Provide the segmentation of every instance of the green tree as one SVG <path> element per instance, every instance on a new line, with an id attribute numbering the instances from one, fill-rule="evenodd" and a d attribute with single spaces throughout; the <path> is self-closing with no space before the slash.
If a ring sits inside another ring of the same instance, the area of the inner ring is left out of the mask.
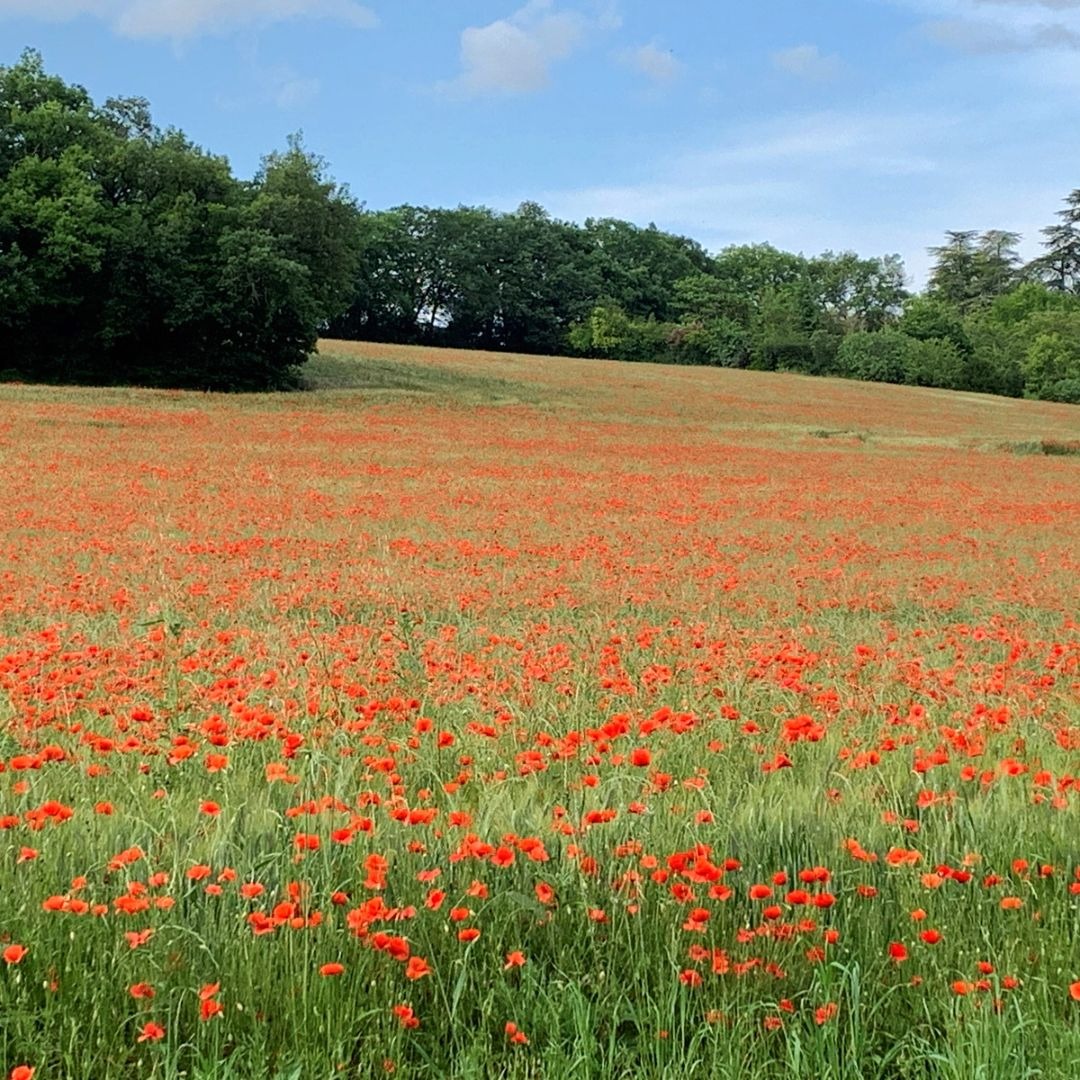
<path id="1" fill-rule="evenodd" d="M 751 359 L 751 337 L 749 331 L 731 319 L 722 316 L 706 322 L 694 321 L 683 322 L 673 328 L 670 338 L 675 357 L 681 362 L 688 363 L 742 368 L 747 366 Z"/>
<path id="2" fill-rule="evenodd" d="M 604 304 L 595 307 L 585 319 L 573 325 L 568 332 L 568 342 L 573 351 L 581 355 L 628 361 L 662 361 L 674 358 L 671 342 L 674 327 L 649 319 L 634 318 L 616 305 Z"/>
<path id="3" fill-rule="evenodd" d="M 1021 236 L 1014 232 L 994 229 L 979 233 L 972 230 L 947 232 L 945 244 L 928 249 L 936 261 L 931 273 L 927 292 L 929 297 L 949 305 L 963 313 L 992 302 L 994 298 L 1010 290 L 1019 280 L 1021 261 L 1016 248 Z"/>
<path id="4" fill-rule="evenodd" d="M 98 108 L 84 91 L 45 73 L 40 56 L 30 51 L 13 67 L 0 67 L 0 327 L 17 371 L 33 378 L 247 389 L 280 384 L 306 359 L 321 324 L 346 306 L 356 272 L 358 211 L 345 192 L 326 178 L 322 164 L 294 142 L 285 154 L 270 156 L 253 184 L 236 181 L 224 159 L 204 153 L 177 131 L 162 132 L 153 127 L 145 100 L 114 98 Z"/>
<path id="5" fill-rule="evenodd" d="M 343 314 L 352 298 L 362 249 L 362 237 L 359 208 L 347 189 L 329 177 L 326 161 L 304 149 L 300 136 L 292 136 L 286 151 L 267 155 L 253 183 L 254 198 L 250 210 L 257 224 L 270 234 L 281 238 L 281 248 L 285 256 L 307 269 L 308 300 L 321 323 Z"/>
<path id="6" fill-rule="evenodd" d="M 1062 312 L 1080 311 L 1080 296 L 1061 292 L 1040 282 L 1025 282 L 1013 290 L 997 298 L 988 310 L 989 317 L 997 324 L 1008 327 L 1016 327 L 1037 314 L 1054 311 Z"/>
<path id="7" fill-rule="evenodd" d="M 962 353 L 970 353 L 971 346 L 966 334 L 963 320 L 958 310 L 947 302 L 932 296 L 916 296 L 907 301 L 897 327 L 906 335 L 917 340 L 943 339 L 952 342 Z"/>
<path id="8" fill-rule="evenodd" d="M 995 319 L 991 309 L 974 312 L 965 320 L 964 329 L 971 346 L 968 371 L 971 390 L 1017 397 L 1023 394 L 1023 375 L 1021 366 L 1024 349 L 1022 335 L 1015 328 Z M 1015 294 L 1007 294 L 1000 299 L 1005 300 Z"/>
<path id="9" fill-rule="evenodd" d="M 1080 293 L 1080 189 L 1075 189 L 1065 199 L 1065 207 L 1057 213 L 1058 222 L 1041 230 L 1044 240 L 1045 253 L 1033 263 L 1031 269 L 1037 277 L 1058 291 Z"/>
<path id="10" fill-rule="evenodd" d="M 826 252 L 808 262 L 807 271 L 816 304 L 837 333 L 880 329 L 896 318 L 908 293 L 905 287 L 904 268 L 899 256 L 892 255 L 881 258 L 862 258 L 852 252 L 834 253 Z"/>
<path id="11" fill-rule="evenodd" d="M 16 65 L 0 68 L 0 329 L 13 359 L 25 370 L 43 369 L 56 377 L 84 365 L 95 350 L 94 303 L 95 281 L 107 257 L 112 230 L 97 168 L 97 162 L 115 140 L 96 120 L 92 101 L 82 88 L 69 86 L 45 72 L 40 54 L 27 50 Z"/>
<path id="12" fill-rule="evenodd" d="M 914 339 L 910 337 L 904 351 L 903 358 L 905 374 L 904 381 L 910 385 L 959 390 L 972 389 L 968 356 L 959 349 L 953 341 L 943 338 Z"/>
<path id="13" fill-rule="evenodd" d="M 759 369 L 810 372 L 814 369 L 815 352 L 812 343 L 814 332 L 818 329 L 819 313 L 810 296 L 805 282 L 794 282 L 789 284 L 765 289 L 758 299 L 750 327 L 752 366 Z"/>
<path id="14" fill-rule="evenodd" d="M 927 293 L 931 296 L 962 310 L 971 304 L 977 296 L 977 251 L 975 230 L 951 230 L 946 232 L 945 244 L 928 248 L 928 253 L 936 260 L 930 274 Z"/>
<path id="15" fill-rule="evenodd" d="M 979 290 L 979 303 L 985 303 L 1012 290 L 1022 280 L 1022 261 L 1016 247 L 1022 238 L 1019 233 L 1006 230 L 992 229 L 984 232 L 979 236 L 977 258 Z"/>
<path id="16" fill-rule="evenodd" d="M 582 319 L 596 302 L 600 289 L 599 277 L 589 257 L 589 240 L 581 228 L 554 219 L 537 203 L 523 203 L 514 213 L 495 215 L 485 210 L 486 218 L 473 230 L 461 276 L 461 294 L 452 309 L 447 338 L 457 345 L 535 353 L 556 353 L 565 346 L 567 330 L 574 321 Z"/>
<path id="17" fill-rule="evenodd" d="M 1032 396 L 1045 399 L 1080 403 L 1080 327 L 1080 312 L 1046 312 L 1032 316 L 1025 325 L 1029 337 L 1022 365 L 1025 382 L 1025 392 Z"/>
<path id="18" fill-rule="evenodd" d="M 676 338 L 680 354 L 685 361 L 734 367 L 746 367 L 751 361 L 751 337 L 746 308 L 732 288 L 730 282 L 707 273 L 695 273 L 676 282 L 673 291 L 673 311 L 680 327 Z"/>
<path id="19" fill-rule="evenodd" d="M 845 337 L 839 347 L 836 358 L 836 372 L 844 377 L 875 382 L 904 383 L 908 373 L 908 356 L 912 339 L 894 328 L 887 328 L 880 331 L 857 331 Z"/>
<path id="20" fill-rule="evenodd" d="M 587 219 L 583 230 L 591 253 L 589 257 L 598 282 L 599 298 L 617 305 L 632 316 L 667 321 L 674 319 L 673 300 L 675 283 L 695 273 L 709 271 L 711 261 L 700 245 L 689 239 L 662 232 L 654 226 L 643 228 L 615 219 Z"/>
<path id="21" fill-rule="evenodd" d="M 806 280 L 808 273 L 807 260 L 801 256 L 781 251 L 768 244 L 730 246 L 718 254 L 708 272 L 719 282 L 720 293 L 726 298 L 724 314 L 740 324 L 748 327 L 767 296 L 774 295 L 785 287 Z"/>

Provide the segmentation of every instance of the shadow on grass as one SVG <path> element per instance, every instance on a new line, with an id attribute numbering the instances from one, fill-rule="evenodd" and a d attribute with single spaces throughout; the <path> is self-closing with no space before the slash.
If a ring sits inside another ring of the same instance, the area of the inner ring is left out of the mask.
<path id="1" fill-rule="evenodd" d="M 1044 439 L 1040 441 L 1029 441 L 1005 443 L 1002 448 L 1019 455 L 1070 456 L 1080 456 L 1080 440 Z"/>
<path id="2" fill-rule="evenodd" d="M 308 391 L 358 391 L 389 398 L 404 396 L 423 396 L 437 401 L 479 405 L 536 404 L 544 397 L 537 387 L 506 379 L 471 374 L 443 366 L 419 364 L 382 359 L 371 359 L 326 353 L 313 355 L 300 373 L 300 389 Z"/>

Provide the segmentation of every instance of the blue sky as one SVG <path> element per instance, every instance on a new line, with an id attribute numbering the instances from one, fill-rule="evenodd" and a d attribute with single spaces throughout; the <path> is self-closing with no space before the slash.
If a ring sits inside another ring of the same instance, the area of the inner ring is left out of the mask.
<path id="1" fill-rule="evenodd" d="M 747 5 L 710 0 L 193 0 L 0 0 L 0 63 L 12 63 L 25 45 L 42 50 L 48 68 L 94 94 L 147 96 L 159 125 L 181 127 L 199 144 L 227 156 L 242 176 L 296 129 L 367 206 L 485 204 L 502 210 L 534 198 L 559 217 L 616 216 L 685 233 L 715 251 L 730 243 L 764 241 L 810 254 L 829 248 L 902 255 L 916 285 L 926 276 L 926 250 L 948 228 L 1008 228 L 1025 233 L 1025 254 L 1038 251 L 1038 234 L 1080 178 L 1080 0 L 763 0 Z"/>

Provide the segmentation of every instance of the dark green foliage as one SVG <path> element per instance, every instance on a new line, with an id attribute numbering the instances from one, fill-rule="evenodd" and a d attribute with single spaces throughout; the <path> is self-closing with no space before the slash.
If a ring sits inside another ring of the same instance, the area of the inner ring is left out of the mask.
<path id="1" fill-rule="evenodd" d="M 24 378 L 58 381 L 143 384 L 223 389 L 257 389 L 287 384 L 313 348 L 320 325 L 346 307 L 353 294 L 360 247 L 359 212 L 347 193 L 325 178 L 323 163 L 293 142 L 286 153 L 269 156 L 252 184 L 235 180 L 225 159 L 206 154 L 177 131 L 160 131 L 151 125 L 147 103 L 138 99 L 111 100 L 98 108 L 84 91 L 45 73 L 40 56 L 28 51 L 14 67 L 0 68 L 0 328 L 6 347 L 5 365 Z"/>
<path id="2" fill-rule="evenodd" d="M 1057 213 L 1058 221 L 1042 230 L 1046 252 L 1033 263 L 1030 269 L 1036 277 L 1061 292 L 1080 294 L 1080 189 L 1076 189 L 1065 198 L 1065 207 Z"/>
<path id="3" fill-rule="evenodd" d="M 812 371 L 814 364 L 814 352 L 811 341 L 821 319 L 821 313 L 814 303 L 803 281 L 797 281 L 789 284 L 767 287 L 758 300 L 750 325 L 752 344 L 752 366 L 758 369 L 803 372 Z"/>
<path id="4" fill-rule="evenodd" d="M 881 331 L 857 331 L 845 337 L 838 350 L 836 361 L 836 373 L 845 377 L 868 381 L 901 383 L 905 381 L 908 369 L 907 358 L 910 339 L 896 329 L 889 328 Z"/>
<path id="5" fill-rule="evenodd" d="M 950 231 L 946 233 L 946 244 L 929 249 L 936 262 L 931 274 L 928 295 L 948 305 L 958 312 L 965 313 L 989 303 L 1015 286 L 1020 279 L 1020 259 L 1015 248 L 1020 239 L 1019 234 L 1002 230 L 988 230 L 980 235 L 974 231 Z"/>
<path id="6" fill-rule="evenodd" d="M 677 282 L 695 273 L 710 272 L 713 261 L 695 241 L 658 230 L 655 226 L 640 228 L 628 222 L 613 219 L 589 220 L 585 222 L 583 239 L 589 269 L 599 297 L 619 306 L 633 318 L 669 322 L 675 319 L 674 294 Z"/>
<path id="7" fill-rule="evenodd" d="M 1024 393 L 1024 381 L 1021 363 L 1023 351 L 1022 336 L 995 319 L 992 312 L 970 316 L 965 322 L 965 330 L 971 345 L 971 353 L 968 359 L 970 388 L 983 392 L 1018 397 Z"/>
<path id="8" fill-rule="evenodd" d="M 580 355 L 631 361 L 675 362 L 678 358 L 674 326 L 649 319 L 634 318 L 616 305 L 597 305 L 586 318 L 572 327 L 568 335 L 568 344 L 571 350 Z"/>
<path id="9" fill-rule="evenodd" d="M 919 296 L 911 299 L 906 303 L 902 315 L 897 324 L 899 329 L 909 337 L 921 341 L 940 339 L 950 341 L 961 353 L 971 353 L 971 344 L 958 309 L 943 301 L 930 296 Z"/>
<path id="10" fill-rule="evenodd" d="M 911 385 L 960 390 L 972 388 L 967 354 L 961 351 L 953 341 L 943 337 L 910 340 L 904 352 L 904 381 Z"/>
<path id="11" fill-rule="evenodd" d="M 678 361 L 684 363 L 736 367 L 746 367 L 750 362 L 751 344 L 749 331 L 733 319 L 720 316 L 709 321 L 699 320 L 688 321 L 673 328 L 669 340 Z"/>
<path id="12" fill-rule="evenodd" d="M 806 276 L 817 305 L 838 332 L 847 332 L 859 329 L 874 330 L 882 328 L 894 318 L 908 294 L 904 286 L 904 268 L 899 256 L 892 255 L 881 258 L 862 258 L 851 252 L 837 254 L 827 252 L 807 263 Z"/>
<path id="13" fill-rule="evenodd" d="M 462 207 L 452 210 L 404 207 L 365 216 L 365 253 L 351 307 L 329 327 L 332 335 L 535 353 L 555 353 L 567 348 L 569 329 L 600 305 L 619 309 L 635 320 L 667 322 L 672 312 L 675 282 L 709 264 L 706 254 L 690 240 L 612 220 L 588 221 L 583 228 L 553 219 L 536 203 L 525 203 L 511 214 L 498 214 L 485 208 Z"/>

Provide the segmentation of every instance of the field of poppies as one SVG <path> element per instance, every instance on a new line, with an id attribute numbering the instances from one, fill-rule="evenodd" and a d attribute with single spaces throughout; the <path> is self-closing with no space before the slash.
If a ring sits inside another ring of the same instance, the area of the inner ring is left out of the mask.
<path id="1" fill-rule="evenodd" d="M 14 1079 L 431 1077 L 1006 1078 L 1080 1076 L 1080 408 L 769 374 L 324 344 L 305 394 L 230 397 L 155 391 L 0 387 L 0 1075 Z"/>

